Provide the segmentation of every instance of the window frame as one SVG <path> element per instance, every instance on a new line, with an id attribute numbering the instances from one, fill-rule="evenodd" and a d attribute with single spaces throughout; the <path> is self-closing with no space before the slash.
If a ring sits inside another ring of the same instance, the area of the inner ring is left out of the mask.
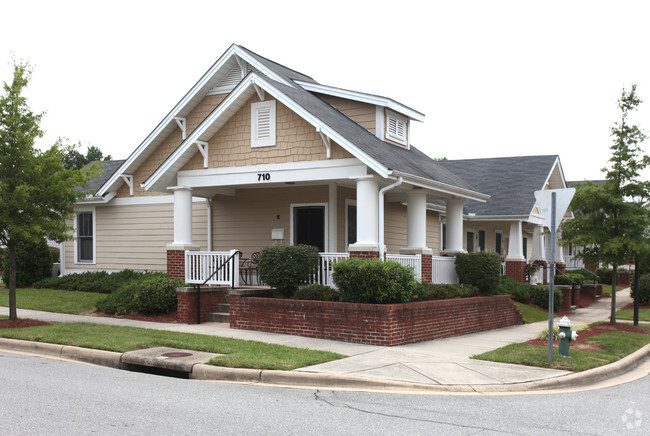
<path id="1" fill-rule="evenodd" d="M 96 209 L 93 207 L 86 207 L 76 210 L 74 221 L 74 264 L 96 264 Z M 82 236 L 78 235 L 80 230 L 79 221 L 81 214 L 85 215 L 90 214 L 91 218 L 90 222 L 92 227 L 90 236 L 86 235 Z M 81 243 L 82 239 L 90 239 L 92 242 L 91 259 L 81 259 Z"/>

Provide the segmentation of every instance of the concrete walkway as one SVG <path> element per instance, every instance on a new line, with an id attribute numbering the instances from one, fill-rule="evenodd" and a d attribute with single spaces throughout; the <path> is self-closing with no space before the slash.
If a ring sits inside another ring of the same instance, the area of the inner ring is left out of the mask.
<path id="1" fill-rule="evenodd" d="M 290 373 L 297 375 L 317 375 L 379 382 L 393 382 L 434 387 L 471 386 L 474 391 L 480 386 L 503 387 L 527 383 L 561 379 L 570 372 L 565 371 L 482 361 L 469 359 L 473 355 L 482 353 L 513 343 L 524 342 L 535 337 L 539 331 L 547 327 L 547 321 L 414 344 L 391 347 L 365 345 L 253 331 L 230 329 L 228 324 L 208 323 L 197 325 L 158 323 L 102 317 L 70 315 L 18 309 L 18 317 L 59 322 L 79 322 L 138 327 L 259 341 L 296 347 L 336 352 L 350 357 L 335 361 L 298 369 Z M 611 299 L 605 298 L 599 300 L 588 308 L 578 309 L 569 317 L 573 323 L 588 323 L 609 320 Z M 617 292 L 617 308 L 622 307 L 632 301 L 628 289 Z M 8 314 L 8 308 L 0 306 L 0 314 Z"/>

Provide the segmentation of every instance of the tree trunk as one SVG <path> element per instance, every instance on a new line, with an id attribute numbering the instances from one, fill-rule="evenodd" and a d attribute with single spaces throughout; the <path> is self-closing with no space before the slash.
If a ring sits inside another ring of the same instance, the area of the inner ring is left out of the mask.
<path id="1" fill-rule="evenodd" d="M 615 263 L 613 266 L 612 278 L 611 303 L 610 323 L 616 323 L 616 296 L 617 274 L 617 267 L 618 267 Z"/>
<path id="2" fill-rule="evenodd" d="M 9 292 L 9 320 L 17 320 L 16 295 L 16 247 L 15 243 L 11 244 L 11 242 L 8 246 L 9 250 L 9 280 L 8 284 Z"/>

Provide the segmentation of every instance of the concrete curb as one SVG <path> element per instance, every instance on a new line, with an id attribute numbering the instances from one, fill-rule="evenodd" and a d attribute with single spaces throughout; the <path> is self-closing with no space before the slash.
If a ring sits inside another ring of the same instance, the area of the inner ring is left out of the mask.
<path id="1" fill-rule="evenodd" d="M 539 391 L 568 388 L 582 387 L 618 376 L 634 368 L 650 356 L 650 343 L 635 352 L 611 364 L 585 371 L 537 381 L 505 384 L 477 385 L 433 385 L 384 380 L 355 376 L 293 371 L 263 370 L 220 367 L 203 364 L 193 364 L 190 379 L 250 383 L 260 383 L 272 385 L 312 387 L 342 388 L 362 390 L 405 391 L 428 393 L 454 392 L 459 393 L 494 393 Z M 0 338 L 0 350 L 15 351 L 79 361 L 118 369 L 122 367 L 122 353 L 77 347 L 10 339 Z"/>

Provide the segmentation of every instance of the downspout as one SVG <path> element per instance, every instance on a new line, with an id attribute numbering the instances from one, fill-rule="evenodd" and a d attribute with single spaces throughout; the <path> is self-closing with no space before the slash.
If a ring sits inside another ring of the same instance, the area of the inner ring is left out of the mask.
<path id="1" fill-rule="evenodd" d="M 385 192 L 400 186 L 404 179 L 400 176 L 394 184 L 387 186 L 383 188 L 379 191 L 379 202 L 378 206 L 379 214 L 378 220 L 379 242 L 379 257 L 382 261 L 384 258 L 384 196 Z"/>
<path id="2" fill-rule="evenodd" d="M 207 197 L 206 201 L 207 207 L 207 251 L 212 251 L 212 214 L 211 199 Z"/>

